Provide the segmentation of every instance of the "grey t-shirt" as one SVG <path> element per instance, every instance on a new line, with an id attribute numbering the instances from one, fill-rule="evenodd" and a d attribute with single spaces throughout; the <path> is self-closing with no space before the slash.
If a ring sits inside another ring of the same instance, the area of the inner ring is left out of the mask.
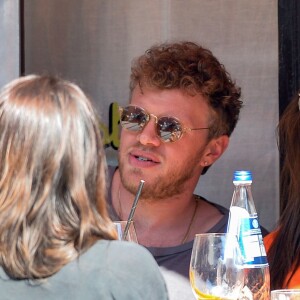
<path id="1" fill-rule="evenodd" d="M 189 281 L 189 267 L 193 244 L 193 240 L 181 245 L 173 247 L 145 247 L 151 252 L 159 266 L 162 272 L 166 282 L 169 294 L 170 300 L 189 300 L 194 299 Z M 220 221 L 211 228 L 208 232 L 218 233 L 221 232 L 226 232 L 229 212 L 226 208 L 208 201 L 201 197 L 199 198 L 209 203 L 218 209 L 223 216 Z M 110 215 L 113 220 L 119 220 L 119 217 L 113 207 L 112 204 L 111 194 L 109 192 L 108 200 L 108 204 Z M 109 167 L 109 182 L 111 185 L 112 178 L 115 168 Z"/>
<path id="2" fill-rule="evenodd" d="M 151 254 L 142 247 L 133 243 L 116 241 L 102 240 L 98 242 L 76 260 L 71 262 L 65 266 L 58 272 L 52 276 L 39 282 L 30 283 L 26 280 L 13 280 L 8 277 L 2 268 L 0 268 L 0 299 L 3 300 L 33 300 L 64 300 L 68 299 L 77 300 L 111 300 L 146 300 L 156 300 L 160 299 L 164 300 L 168 299 L 166 286 L 160 271 Z"/>

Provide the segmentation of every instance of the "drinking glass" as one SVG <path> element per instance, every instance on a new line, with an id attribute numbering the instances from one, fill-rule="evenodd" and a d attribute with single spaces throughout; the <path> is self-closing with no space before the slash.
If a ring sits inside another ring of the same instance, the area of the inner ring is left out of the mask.
<path id="1" fill-rule="evenodd" d="M 193 246 L 190 267 L 190 281 L 195 299 L 237 299 L 244 284 L 243 260 L 236 236 L 228 233 L 209 233 L 205 234 L 196 234 Z"/>
<path id="2" fill-rule="evenodd" d="M 275 290 L 271 291 L 271 300 L 292 300 L 290 299 L 296 300 L 300 300 L 300 289 L 278 289 L 280 290 Z"/>
<path id="3" fill-rule="evenodd" d="M 119 241 L 120 240 L 124 240 L 128 241 L 138 243 L 137 237 L 133 221 L 130 222 L 129 229 L 126 238 L 124 239 L 124 233 L 127 222 L 128 221 L 114 221 L 116 231 L 117 231 Z"/>

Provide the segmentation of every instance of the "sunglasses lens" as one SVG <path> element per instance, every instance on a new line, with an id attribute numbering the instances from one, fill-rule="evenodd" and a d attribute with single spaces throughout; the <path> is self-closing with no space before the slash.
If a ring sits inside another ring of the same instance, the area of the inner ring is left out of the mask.
<path id="1" fill-rule="evenodd" d="M 157 133 L 164 142 L 174 142 L 178 140 L 182 135 L 182 127 L 180 123 L 177 119 L 170 117 L 162 117 L 158 119 L 157 126 Z"/>
<path id="2" fill-rule="evenodd" d="M 128 106 L 124 108 L 123 109 L 120 118 L 120 123 L 122 127 L 131 131 L 139 131 L 143 129 L 143 128 L 147 123 L 149 119 L 149 117 L 147 113 L 140 108 L 138 107 L 132 106 Z"/>

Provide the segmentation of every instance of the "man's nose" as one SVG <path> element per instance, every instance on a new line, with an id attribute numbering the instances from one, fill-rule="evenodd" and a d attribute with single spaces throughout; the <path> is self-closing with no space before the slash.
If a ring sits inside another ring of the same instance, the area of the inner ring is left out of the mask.
<path id="1" fill-rule="evenodd" d="M 138 134 L 137 139 L 142 145 L 152 145 L 157 147 L 160 145 L 161 141 L 159 137 L 157 136 L 156 127 L 156 119 L 155 117 L 151 117 L 149 121 L 145 126 L 142 131 Z"/>

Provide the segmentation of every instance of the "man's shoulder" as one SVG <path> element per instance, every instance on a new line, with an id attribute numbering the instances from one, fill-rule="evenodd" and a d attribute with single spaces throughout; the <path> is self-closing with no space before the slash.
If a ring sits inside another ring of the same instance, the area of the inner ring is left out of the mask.
<path id="1" fill-rule="evenodd" d="M 214 226 L 213 226 L 209 232 L 226 232 L 227 230 L 227 226 L 229 215 L 229 209 L 228 209 L 221 205 L 213 202 L 209 201 L 203 197 L 198 195 L 196 195 L 196 197 L 215 207 L 220 213 L 224 215 L 224 217 Z M 262 226 L 261 227 L 262 236 L 265 237 L 269 232 L 267 229 Z"/>
<path id="2" fill-rule="evenodd" d="M 208 204 L 212 206 L 218 210 L 221 214 L 226 215 L 229 213 L 229 210 L 223 206 L 214 202 L 212 202 L 203 197 L 203 196 L 195 194 L 194 196 L 196 200 L 201 201 L 203 201 Z"/>

